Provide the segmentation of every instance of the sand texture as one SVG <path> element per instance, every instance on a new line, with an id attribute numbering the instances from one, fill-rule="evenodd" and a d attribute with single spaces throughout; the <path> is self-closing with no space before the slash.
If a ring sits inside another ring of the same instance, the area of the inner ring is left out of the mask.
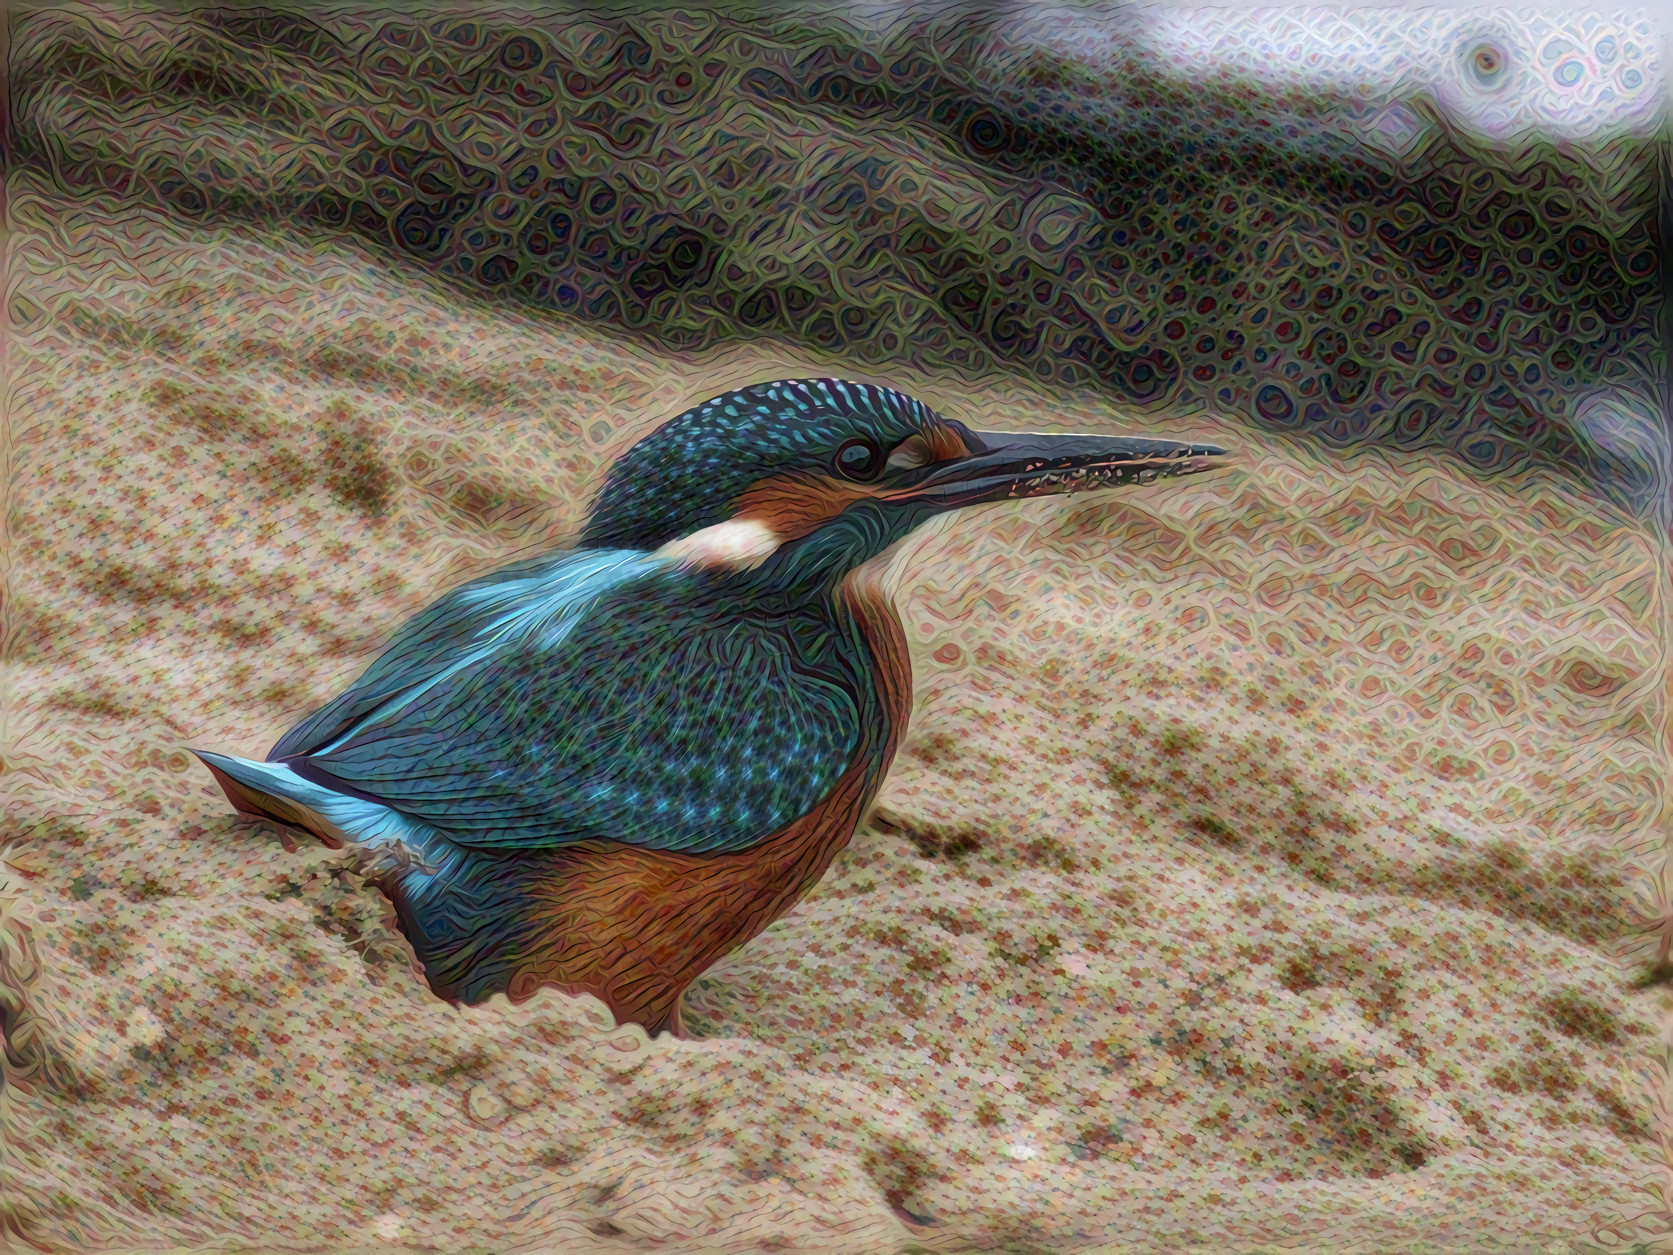
<path id="1" fill-rule="evenodd" d="M 985 362 L 853 361 L 786 339 L 654 350 L 617 328 L 499 302 L 329 225 L 197 220 L 122 191 L 66 190 L 35 167 L 8 176 L 9 341 L 0 895 L 0 1246 L 504 1250 L 1564 1250 L 1619 1246 L 1673 1229 L 1660 1093 L 1670 999 L 1651 950 L 1623 952 L 1633 926 L 1670 908 L 1654 895 L 1666 804 L 1669 566 L 1656 523 L 1541 454 L 1485 475 L 1433 441 L 1336 455 L 1212 405 L 1160 410 Z M 685 1000 L 692 1041 L 616 1027 L 601 1003 L 553 994 L 459 1010 L 429 994 L 382 898 L 346 858 L 274 825 L 241 823 L 185 745 L 252 757 L 355 677 L 402 620 L 465 578 L 570 541 L 606 465 L 655 423 L 732 385 L 824 373 L 896 386 L 980 430 L 1081 429 L 1192 436 L 1236 449 L 1233 469 L 1160 487 L 986 508 L 943 519 L 881 559 L 914 651 L 915 719 L 873 815 L 802 906 L 708 972 Z"/>

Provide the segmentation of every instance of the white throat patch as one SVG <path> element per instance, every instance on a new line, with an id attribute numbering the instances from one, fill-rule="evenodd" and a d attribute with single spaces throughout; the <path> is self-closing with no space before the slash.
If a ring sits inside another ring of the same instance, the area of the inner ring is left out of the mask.
<path id="1" fill-rule="evenodd" d="M 687 567 L 716 568 L 734 570 L 748 570 L 757 567 L 775 552 L 781 540 L 765 523 L 755 519 L 742 518 L 715 524 L 669 542 L 656 551 L 656 556 L 672 559 Z"/>

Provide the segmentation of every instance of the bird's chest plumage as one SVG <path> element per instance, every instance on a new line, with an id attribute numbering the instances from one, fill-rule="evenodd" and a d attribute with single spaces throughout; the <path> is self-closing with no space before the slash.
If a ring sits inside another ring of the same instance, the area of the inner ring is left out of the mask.
<path id="1" fill-rule="evenodd" d="M 850 581 L 843 586 L 839 613 L 830 624 L 843 630 L 826 643 L 814 622 L 787 628 L 804 675 L 841 686 L 854 665 L 863 665 L 864 697 L 855 708 L 863 712 L 857 739 L 837 777 L 811 804 L 746 848 L 702 855 L 603 840 L 541 853 L 526 865 L 540 940 L 509 987 L 513 998 L 524 997 L 544 981 L 577 992 L 595 992 L 652 1031 L 678 1022 L 678 991 L 719 957 L 784 915 L 814 886 L 849 839 L 882 782 L 907 719 L 911 688 L 906 643 L 893 609 L 875 587 Z M 781 741 L 747 742 L 756 760 L 790 764 Z M 757 700 L 771 703 L 771 694 L 756 693 Z M 742 651 L 732 662 L 748 664 Z"/>

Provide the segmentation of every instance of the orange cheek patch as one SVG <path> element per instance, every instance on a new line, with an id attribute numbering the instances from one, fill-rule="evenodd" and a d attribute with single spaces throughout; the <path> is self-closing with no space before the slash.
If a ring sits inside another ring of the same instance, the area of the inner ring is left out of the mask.
<path id="1" fill-rule="evenodd" d="M 771 530 L 781 542 L 802 538 L 858 501 L 880 495 L 860 485 L 842 483 L 822 476 L 800 473 L 793 473 L 762 480 L 740 496 L 734 506 L 733 518 L 758 520 Z"/>
<path id="2" fill-rule="evenodd" d="M 855 484 L 803 472 L 793 472 L 760 481 L 735 501 L 733 520 L 759 520 L 782 542 L 802 538 L 862 499 L 888 500 L 894 495 L 877 486 Z M 932 423 L 921 434 L 932 463 L 969 457 L 972 453 L 953 427 Z"/>
<path id="3" fill-rule="evenodd" d="M 928 426 L 924 433 L 931 459 L 937 462 L 959 459 L 971 456 L 972 452 L 954 429 L 943 424 L 933 423 Z"/>

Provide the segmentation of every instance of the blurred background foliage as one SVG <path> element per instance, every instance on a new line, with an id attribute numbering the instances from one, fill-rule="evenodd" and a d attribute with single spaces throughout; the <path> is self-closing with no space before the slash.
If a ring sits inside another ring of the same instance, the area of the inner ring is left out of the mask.
<path id="1" fill-rule="evenodd" d="M 986 8 L 847 12 L 770 6 L 721 12 L 646 8 L 447 17 L 213 9 L 111 23 L 90 11 L 44 10 L 13 19 L 13 160 L 48 171 L 64 188 L 128 193 L 192 219 L 299 218 L 350 231 L 481 294 L 608 326 L 669 354 L 767 336 L 886 376 L 892 362 L 972 377 L 1019 374 L 1053 387 L 1098 390 L 1128 409 L 1211 409 L 1339 451 L 1377 443 L 1447 450 L 1479 474 L 1541 462 L 1576 474 L 1625 505 L 1660 508 L 1668 478 L 1663 307 L 1664 138 L 1653 132 L 1557 143 L 1525 131 L 1491 142 L 1420 90 L 1384 100 L 1358 89 L 1280 91 L 1241 76 L 1166 64 L 1120 23 L 1076 25 Z M 1608 28 L 1587 46 L 1485 25 L 1469 41 L 1441 40 L 1433 58 L 1467 57 L 1478 75 L 1497 55 L 1559 81 L 1581 57 L 1620 91 L 1649 51 Z"/>

